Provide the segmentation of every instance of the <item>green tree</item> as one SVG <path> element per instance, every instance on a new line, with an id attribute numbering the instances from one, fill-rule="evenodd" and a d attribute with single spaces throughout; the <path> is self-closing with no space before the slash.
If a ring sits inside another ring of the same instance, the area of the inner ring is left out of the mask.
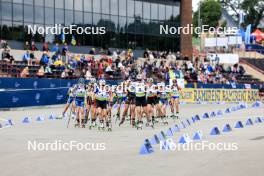
<path id="1" fill-rule="evenodd" d="M 222 14 L 221 11 L 221 5 L 218 1 L 214 0 L 203 0 L 202 2 L 201 0 L 200 11 L 200 16 L 202 23 L 202 25 L 207 25 L 210 27 L 215 27 L 218 25 L 218 21 L 220 20 Z M 194 11 L 193 20 L 193 24 L 195 27 L 198 26 L 198 22 L 199 8 L 195 13 Z"/>
<path id="2" fill-rule="evenodd" d="M 245 20 L 243 26 L 247 26 L 248 24 L 252 24 L 252 26 L 253 30 L 257 28 L 257 27 L 260 23 L 261 19 L 264 18 L 264 1 L 262 0 L 219 0 L 219 1 L 224 9 L 225 8 L 228 11 L 230 15 L 232 15 L 234 19 L 238 21 L 239 19 L 239 14 L 241 10 L 245 15 Z"/>

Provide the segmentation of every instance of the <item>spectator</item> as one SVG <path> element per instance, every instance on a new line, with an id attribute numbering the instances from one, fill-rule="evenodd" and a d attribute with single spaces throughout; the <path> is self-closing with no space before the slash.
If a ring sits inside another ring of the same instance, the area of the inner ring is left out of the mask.
<path id="1" fill-rule="evenodd" d="M 30 50 L 30 46 L 28 41 L 26 41 L 24 45 L 24 50 Z"/>
<path id="2" fill-rule="evenodd" d="M 44 51 L 42 56 L 40 60 L 40 65 L 47 66 L 47 65 L 49 62 L 49 57 L 46 51 Z"/>
<path id="3" fill-rule="evenodd" d="M 22 60 L 28 65 L 32 65 L 32 60 L 31 60 L 29 51 L 27 50 L 25 54 L 23 55 Z"/>
<path id="4" fill-rule="evenodd" d="M 8 48 L 4 48 L 3 52 L 2 53 L 2 60 L 12 63 L 14 62 L 14 58 L 13 57 L 10 53 L 10 49 Z"/>
<path id="5" fill-rule="evenodd" d="M 20 74 L 21 79 L 22 78 L 25 78 L 29 77 L 29 68 L 27 67 L 25 67 Z"/>
<path id="6" fill-rule="evenodd" d="M 38 48 L 36 46 L 34 41 L 32 41 L 30 50 L 33 51 L 38 51 Z"/>
<path id="7" fill-rule="evenodd" d="M 45 42 L 43 45 L 43 49 L 41 50 L 48 52 L 49 50 L 48 45 L 49 44 Z"/>
<path id="8" fill-rule="evenodd" d="M 45 73 L 44 68 L 45 67 L 41 66 L 37 73 L 37 75 L 39 78 L 44 77 Z"/>
<path id="9" fill-rule="evenodd" d="M 53 46 L 52 51 L 52 52 L 59 53 L 60 53 L 59 46 L 59 44 L 57 43 Z"/>

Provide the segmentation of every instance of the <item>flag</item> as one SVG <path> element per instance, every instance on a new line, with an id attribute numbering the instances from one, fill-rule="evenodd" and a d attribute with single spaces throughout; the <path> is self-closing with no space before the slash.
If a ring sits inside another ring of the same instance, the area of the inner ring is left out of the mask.
<path id="1" fill-rule="evenodd" d="M 239 24 L 244 23 L 244 13 L 242 12 L 240 12 L 239 17 Z"/>
<path id="2" fill-rule="evenodd" d="M 65 34 L 62 32 L 60 37 L 63 44 L 64 42 L 65 44 Z"/>
<path id="3" fill-rule="evenodd" d="M 72 44 L 74 47 L 76 45 L 76 41 L 74 35 L 72 35 L 71 45 Z"/>
<path id="4" fill-rule="evenodd" d="M 249 24 L 246 29 L 245 36 L 245 42 L 246 44 L 250 44 L 250 40 L 251 28 L 251 24 Z"/>

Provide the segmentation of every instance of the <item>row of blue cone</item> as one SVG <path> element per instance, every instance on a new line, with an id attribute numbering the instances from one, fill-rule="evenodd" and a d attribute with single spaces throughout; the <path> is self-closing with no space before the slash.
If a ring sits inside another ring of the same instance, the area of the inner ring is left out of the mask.
<path id="1" fill-rule="evenodd" d="M 2 128 L 8 126 L 13 126 L 14 124 L 13 120 L 12 119 L 8 119 L 7 121 L 6 119 L 4 124 L 0 123 L 0 128 Z M 28 124 L 31 123 L 32 120 L 30 119 L 32 118 L 26 117 L 24 118 L 23 118 L 21 122 L 24 124 Z M 39 115 L 36 119 L 35 117 L 35 121 L 40 122 L 46 121 L 45 120 L 45 118 L 40 116 Z M 56 118 L 52 115 L 51 115 L 47 118 L 50 120 L 55 120 Z"/>
<path id="2" fill-rule="evenodd" d="M 199 115 L 195 115 L 189 121 L 188 117 L 185 122 L 183 120 L 180 125 L 176 125 L 173 127 L 168 129 L 165 134 L 162 130 L 158 135 L 155 134 L 153 138 L 149 141 L 149 139 L 146 139 L 140 149 L 140 153 L 141 155 L 148 154 L 152 153 L 153 151 L 152 145 L 159 144 L 161 140 L 162 141 L 166 141 L 167 137 L 169 137 L 173 136 L 173 132 L 179 132 L 181 127 L 182 128 L 186 128 L 189 124 L 189 126 L 197 121 L 200 121 L 201 119 Z M 205 119 L 224 115 L 223 111 L 221 110 L 220 110 L 216 112 L 214 111 L 209 114 L 210 113 L 204 113 L 202 117 L 203 118 Z M 242 104 L 230 108 L 226 108 L 224 112 L 227 113 L 231 113 L 233 110 L 233 112 L 247 108 L 247 104 Z M 201 140 L 203 134 L 199 131 L 194 134 L 193 139 L 194 140 Z M 186 142 L 190 139 L 184 135 L 180 137 L 179 142 L 181 144 L 188 143 Z M 214 127 L 211 131 L 210 135 L 215 135 L 220 134 L 220 130 L 216 127 Z M 222 130 L 223 132 L 227 132 L 232 130 L 231 126 L 227 123 Z M 241 121 L 238 121 L 235 126 L 235 128 L 243 128 L 243 125 Z M 259 107 L 261 104 L 260 102 L 256 102 L 252 104 L 252 107 L 255 108 Z M 246 123 L 246 125 L 253 125 L 253 121 L 249 118 Z M 264 120 L 259 117 L 255 120 L 255 123 L 260 123 Z M 147 148 L 147 147 L 151 147 L 152 148 Z"/>

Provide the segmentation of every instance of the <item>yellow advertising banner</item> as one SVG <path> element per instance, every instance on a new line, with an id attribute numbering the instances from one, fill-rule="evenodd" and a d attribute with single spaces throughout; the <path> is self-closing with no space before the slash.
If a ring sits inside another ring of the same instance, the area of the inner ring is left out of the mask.
<path id="1" fill-rule="evenodd" d="M 182 89 L 181 100 L 183 102 L 191 103 L 200 102 L 228 102 L 232 103 L 237 102 L 254 102 L 259 100 L 258 90 L 256 89 L 202 89 L 188 88 L 184 88 L 186 89 Z"/>

